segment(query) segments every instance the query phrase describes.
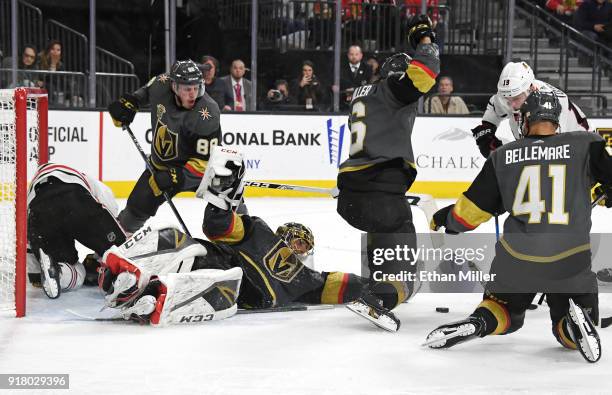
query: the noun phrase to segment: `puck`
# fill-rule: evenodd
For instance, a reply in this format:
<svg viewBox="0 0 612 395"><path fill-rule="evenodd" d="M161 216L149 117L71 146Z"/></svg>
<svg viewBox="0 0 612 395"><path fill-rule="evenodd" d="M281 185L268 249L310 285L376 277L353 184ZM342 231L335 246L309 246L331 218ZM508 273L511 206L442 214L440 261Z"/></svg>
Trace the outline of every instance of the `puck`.
<svg viewBox="0 0 612 395"><path fill-rule="evenodd" d="M608 317L606 318L602 318L601 322L601 326L602 328L606 328L612 324L612 317Z"/></svg>
<svg viewBox="0 0 612 395"><path fill-rule="evenodd" d="M538 307L539 306L535 304L531 304L528 306L528 310L536 310Z"/></svg>
<svg viewBox="0 0 612 395"><path fill-rule="evenodd" d="M449 308L447 307L436 307L435 311L441 313L447 313L449 312Z"/></svg>

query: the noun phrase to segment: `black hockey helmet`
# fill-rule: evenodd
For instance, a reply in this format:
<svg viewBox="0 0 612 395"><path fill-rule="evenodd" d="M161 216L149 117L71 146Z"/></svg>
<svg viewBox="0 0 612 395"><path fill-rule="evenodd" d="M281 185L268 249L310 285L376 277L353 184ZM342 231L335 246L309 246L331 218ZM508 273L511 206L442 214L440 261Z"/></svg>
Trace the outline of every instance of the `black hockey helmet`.
<svg viewBox="0 0 612 395"><path fill-rule="evenodd" d="M314 248L314 236L311 230L306 226L302 224L293 222L289 222L278 227L275 233L279 237L298 255L308 255L312 253ZM296 245L294 240L301 240L302 247L299 251L295 249Z"/></svg>
<svg viewBox="0 0 612 395"><path fill-rule="evenodd" d="M202 73L195 63L191 60L178 60L172 65L169 76L172 81L178 84L191 85L196 85L201 83L203 77Z"/></svg>
<svg viewBox="0 0 612 395"><path fill-rule="evenodd" d="M175 85L199 85L200 87L197 97L203 96L204 92L204 85L202 72L195 62L189 59L187 60L177 60L172 66L170 70L169 77Z"/></svg>
<svg viewBox="0 0 612 395"><path fill-rule="evenodd" d="M405 73L412 58L405 53L396 53L385 60L381 68L381 74L382 78L387 78L394 75L401 75Z"/></svg>
<svg viewBox="0 0 612 395"><path fill-rule="evenodd" d="M557 125L559 124L559 119L561 112L561 105L558 98L554 92L544 92L537 90L538 91L531 92L523 104L520 109L521 119L520 129L522 134L526 136L528 132L522 129L525 127L525 121L531 124L538 121L549 121Z"/></svg>

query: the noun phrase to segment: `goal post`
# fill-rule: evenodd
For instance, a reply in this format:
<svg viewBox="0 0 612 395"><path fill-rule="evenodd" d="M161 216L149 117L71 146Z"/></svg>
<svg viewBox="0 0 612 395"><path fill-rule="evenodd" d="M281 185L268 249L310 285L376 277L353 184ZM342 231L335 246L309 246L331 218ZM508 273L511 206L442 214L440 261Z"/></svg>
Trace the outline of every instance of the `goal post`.
<svg viewBox="0 0 612 395"><path fill-rule="evenodd" d="M27 192L28 182L34 174L38 165L48 162L48 99L46 90L33 88L0 89L0 253L0 310L14 310L16 317L24 317L26 309L27 213Z"/></svg>

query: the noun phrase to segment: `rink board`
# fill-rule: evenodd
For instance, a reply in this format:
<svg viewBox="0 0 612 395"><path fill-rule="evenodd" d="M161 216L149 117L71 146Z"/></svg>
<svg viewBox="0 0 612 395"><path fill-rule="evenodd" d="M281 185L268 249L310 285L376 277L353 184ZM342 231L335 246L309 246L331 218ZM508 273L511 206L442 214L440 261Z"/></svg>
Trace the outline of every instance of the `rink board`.
<svg viewBox="0 0 612 395"><path fill-rule="evenodd" d="M259 114L222 114L223 145L239 149L244 155L247 168L247 178L252 180L323 187L334 187L339 164L348 157L351 138L346 115L281 115ZM114 126L108 113L88 111L50 111L49 120L50 160L73 166L103 181L112 188L117 197L126 197L144 168L142 161L127 134ZM418 177L411 190L416 193L426 193L441 198L456 197L467 188L484 163L469 129L480 123L480 117L417 117L412 137ZM138 113L131 127L144 149L148 152L152 136L149 113ZM317 194L249 188L246 196L282 196L291 197L322 196ZM593 128L612 128L612 119L590 119ZM504 141L511 141L512 137L507 123L503 123L496 134Z"/></svg>

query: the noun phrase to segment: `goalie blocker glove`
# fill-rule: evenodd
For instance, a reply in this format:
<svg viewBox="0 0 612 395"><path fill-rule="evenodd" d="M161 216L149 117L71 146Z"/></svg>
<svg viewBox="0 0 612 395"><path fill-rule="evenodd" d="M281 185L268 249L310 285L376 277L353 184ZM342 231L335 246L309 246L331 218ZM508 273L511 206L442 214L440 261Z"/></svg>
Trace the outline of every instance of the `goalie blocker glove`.
<svg viewBox="0 0 612 395"><path fill-rule="evenodd" d="M117 127L129 126L133 122L135 115L138 110L138 101L137 97L131 94L126 93L121 96L119 100L113 102L109 105L108 110L112 118L114 125Z"/></svg>
<svg viewBox="0 0 612 395"><path fill-rule="evenodd" d="M215 146L210 155L210 159L199 187L196 192L196 197L202 198L206 201L219 208L225 210L235 210L240 204L244 189L244 184L243 180L245 169L243 158L239 152L231 149Z"/></svg>
<svg viewBox="0 0 612 395"><path fill-rule="evenodd" d="M495 125L489 122L483 121L481 125L478 126L471 130L481 153L483 157L488 158L491 152L503 145L502 141L495 136L495 132L497 128Z"/></svg>

